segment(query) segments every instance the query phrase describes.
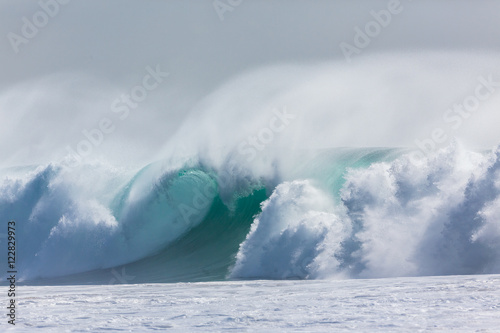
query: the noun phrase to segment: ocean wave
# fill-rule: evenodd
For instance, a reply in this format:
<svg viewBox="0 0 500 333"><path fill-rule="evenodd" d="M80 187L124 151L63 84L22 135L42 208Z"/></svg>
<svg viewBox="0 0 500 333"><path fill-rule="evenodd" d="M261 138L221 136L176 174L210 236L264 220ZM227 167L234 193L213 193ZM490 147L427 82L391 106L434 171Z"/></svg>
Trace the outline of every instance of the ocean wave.
<svg viewBox="0 0 500 333"><path fill-rule="evenodd" d="M3 170L0 185L0 215L16 221L16 238L18 242L18 269L24 282L70 276L67 281L103 282L110 277L104 271L123 265L138 278L135 282L205 280L232 278L310 279L494 273L500 272L500 172L500 152L498 148L488 153L468 151L456 143L416 163L405 150L361 148L348 148L324 150L306 154L292 166L282 167L278 161L267 161L275 170L270 176L268 167L253 171L251 164L236 165L229 162L216 167L195 158L179 167L162 160L137 170L127 170L96 164L69 169L58 163Z"/></svg>

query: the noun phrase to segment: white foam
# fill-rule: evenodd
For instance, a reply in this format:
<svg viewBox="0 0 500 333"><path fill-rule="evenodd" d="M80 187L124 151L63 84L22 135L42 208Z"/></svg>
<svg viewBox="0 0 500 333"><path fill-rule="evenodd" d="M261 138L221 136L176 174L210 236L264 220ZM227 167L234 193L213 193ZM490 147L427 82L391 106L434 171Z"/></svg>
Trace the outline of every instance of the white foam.
<svg viewBox="0 0 500 333"><path fill-rule="evenodd" d="M241 244L235 267L232 272L231 277L249 277L256 278L261 277L282 279L295 277L304 278L311 276L313 261L321 250L321 246L325 240L335 242L331 234L337 235L337 244L341 238L342 226L334 211L333 201L328 194L312 186L309 181L299 181L287 182L279 185L269 199L262 204L262 213L255 220L245 242Z"/></svg>
<svg viewBox="0 0 500 333"><path fill-rule="evenodd" d="M498 220L500 209L499 183L500 153L497 149L486 155L467 151L457 143L423 160L420 165L412 164L410 158L405 155L390 163L375 163L367 168L348 169L340 195L338 206L334 208L327 199L329 195L316 189L307 181L296 181L279 185L269 200L263 204L262 213L255 220L250 233L240 249L231 277L264 277L273 278L300 277L304 278L351 277L379 277L458 274L498 273L500 268L500 227Z"/></svg>

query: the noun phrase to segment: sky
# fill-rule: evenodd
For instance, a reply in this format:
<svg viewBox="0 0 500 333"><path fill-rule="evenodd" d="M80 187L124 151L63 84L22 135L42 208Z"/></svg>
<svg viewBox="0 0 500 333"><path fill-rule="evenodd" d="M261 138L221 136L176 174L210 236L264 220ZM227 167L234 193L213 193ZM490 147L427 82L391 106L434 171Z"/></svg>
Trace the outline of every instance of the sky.
<svg viewBox="0 0 500 333"><path fill-rule="evenodd" d="M99 128L104 136L96 136L88 158L107 158L120 163L133 160L145 161L157 158L166 146L210 141L215 146L234 144L262 128L270 109L286 107L298 116L280 143L308 147L347 146L414 146L432 137L433 129L441 128L451 136L456 134L475 147L487 147L500 143L494 127L498 120L499 91L493 91L469 120L450 130L459 120L444 122L443 117L447 109L473 95L482 78L500 82L498 56L500 52L500 1L430 0L373 1L237 0L203 1L59 0L0 0L0 165L45 163L62 158L70 151L78 151L78 144L88 138L83 134ZM396 8L389 21L364 47L347 57L341 45L355 46L356 28L365 29L367 24L374 21L374 13ZM157 74L148 82L147 96L127 111L122 97L142 85L151 71ZM28 28L37 21L36 32Z"/></svg>

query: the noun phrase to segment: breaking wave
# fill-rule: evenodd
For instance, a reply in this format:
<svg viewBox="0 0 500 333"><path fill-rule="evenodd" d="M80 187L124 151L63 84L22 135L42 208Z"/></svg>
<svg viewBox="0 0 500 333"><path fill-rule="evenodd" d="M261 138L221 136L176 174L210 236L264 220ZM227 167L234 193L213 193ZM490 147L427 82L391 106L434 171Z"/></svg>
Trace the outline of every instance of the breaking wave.
<svg viewBox="0 0 500 333"><path fill-rule="evenodd" d="M465 149L454 138L471 146L487 147L498 142L498 56L491 54L449 52L413 54L383 54L362 58L348 67L342 60L318 64L276 65L244 73L202 98L190 101L189 112L178 117L173 114L185 108L181 105L149 114L146 108L140 123L120 121L111 110L104 115L118 128L104 137L89 119L101 119L115 90L93 81L91 90L56 78L15 87L0 96L0 106L13 115L4 125L1 149L5 154L0 171L0 219L16 221L17 277L28 283L107 283L118 280L117 271L133 278L132 283L267 278L277 279L358 278L425 275L500 273L500 211L499 148L488 152ZM480 107L467 106L470 113L459 112L449 106L475 100L473 93L482 92ZM434 153L417 160L412 149L378 147L414 146ZM54 114L64 115L49 132L42 119L55 119ZM75 142L85 142L93 148L83 152ZM81 132L66 124L70 121L88 130ZM66 105L72 105L77 112L68 114ZM4 243L7 234L0 230L0 242ZM22 137L14 132L14 128L24 128ZM0 265L5 265L7 258L0 255ZM12 146L12 137L22 140ZM68 82L80 82L69 75ZM57 154L70 151L66 158Z"/></svg>
<svg viewBox="0 0 500 333"><path fill-rule="evenodd" d="M232 278L310 279L494 273L500 273L500 152L498 148L490 152L472 152L455 144L415 163L405 151L392 149L341 149L321 150L302 159L293 172L259 175L251 172L248 167L229 163L215 168L197 159L183 161L183 168L169 167L171 162L157 162L136 170L117 169L106 165L83 165L75 170L56 164L3 170L0 188L0 215L16 221L18 269L24 281L53 283L104 282L110 279L110 268L123 266L136 282L193 281Z"/></svg>

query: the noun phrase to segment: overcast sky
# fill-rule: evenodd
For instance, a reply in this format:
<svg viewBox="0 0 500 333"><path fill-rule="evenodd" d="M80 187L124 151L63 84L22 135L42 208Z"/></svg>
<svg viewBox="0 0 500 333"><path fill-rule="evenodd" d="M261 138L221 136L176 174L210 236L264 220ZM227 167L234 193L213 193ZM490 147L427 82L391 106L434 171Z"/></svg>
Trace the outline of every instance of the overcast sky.
<svg viewBox="0 0 500 333"><path fill-rule="evenodd" d="M339 45L343 42L353 44L356 26L363 28L373 18L369 12L387 9L390 1L344 1L244 0L230 11L218 13L211 0L186 1L74 0L59 5L58 12L26 42L13 47L12 34L23 37L23 16L32 23L35 15L42 10L39 2L24 0L0 0L0 119L0 157L13 163L38 162L45 156L60 156L67 145L75 146L82 138L81 129L96 127L118 97L142 81L148 67L159 67L170 74L128 118L126 124L117 125L113 141L120 137L121 147L142 152L145 156L157 150L173 134L184 119L205 98L230 80L266 67L285 64L297 66L333 62L349 68L379 53L405 53L413 57L429 51L471 52L479 54L500 55L500 1L437 0L401 0L401 12L392 16L391 21L351 63L346 62ZM467 69L471 78L487 73L488 67L495 65L491 62L474 73L474 67ZM54 1L40 0L48 5ZM476 82L472 82L467 86L473 88Z"/></svg>

